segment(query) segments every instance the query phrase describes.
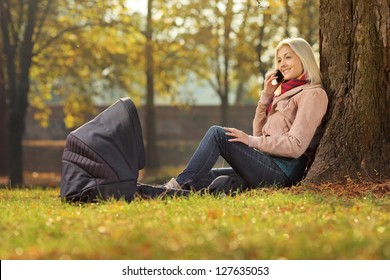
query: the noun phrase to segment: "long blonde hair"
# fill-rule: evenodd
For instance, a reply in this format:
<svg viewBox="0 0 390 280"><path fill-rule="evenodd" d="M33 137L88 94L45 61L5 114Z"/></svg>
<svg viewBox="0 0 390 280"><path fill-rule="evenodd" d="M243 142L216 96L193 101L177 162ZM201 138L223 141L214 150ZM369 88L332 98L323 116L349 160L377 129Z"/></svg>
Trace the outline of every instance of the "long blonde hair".
<svg viewBox="0 0 390 280"><path fill-rule="evenodd" d="M318 84L322 84L321 75L320 70L317 63L312 49L308 42L302 38L288 38L281 41L278 45L275 50L275 67L277 64L277 56L278 52L282 46L288 45L295 53L298 56L302 63L305 75L312 85Z"/></svg>

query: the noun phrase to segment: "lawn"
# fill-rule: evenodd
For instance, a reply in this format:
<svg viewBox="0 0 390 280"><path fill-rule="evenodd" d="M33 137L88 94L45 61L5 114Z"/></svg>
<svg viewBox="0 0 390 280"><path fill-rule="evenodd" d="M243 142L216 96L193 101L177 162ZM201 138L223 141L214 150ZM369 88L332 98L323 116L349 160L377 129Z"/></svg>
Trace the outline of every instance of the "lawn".
<svg viewBox="0 0 390 280"><path fill-rule="evenodd" d="M111 201L92 204L70 204L62 202L59 198L59 189L55 187L46 188L0 189L0 259L186 259L374 259L390 259L390 223L389 184L382 184L373 186L348 184L342 186L329 184L321 186L299 186L284 190L272 189L255 190L234 196L219 197L194 195L187 198L177 198L148 200L136 200L130 203L122 201Z"/></svg>

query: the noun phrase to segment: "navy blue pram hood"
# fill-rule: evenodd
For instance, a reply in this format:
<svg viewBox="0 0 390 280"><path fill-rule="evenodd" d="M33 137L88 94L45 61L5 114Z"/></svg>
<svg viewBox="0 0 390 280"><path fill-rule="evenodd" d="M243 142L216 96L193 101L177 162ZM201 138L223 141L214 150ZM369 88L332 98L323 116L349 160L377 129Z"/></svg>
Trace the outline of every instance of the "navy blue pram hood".
<svg viewBox="0 0 390 280"><path fill-rule="evenodd" d="M99 198L105 199L110 197L117 198L123 197L127 200L131 200L137 190L137 181L140 169L145 167L145 154L141 127L136 107L129 98L122 98L90 121L69 134L66 140L66 145L62 159L62 175L60 196L69 201L89 201Z"/></svg>

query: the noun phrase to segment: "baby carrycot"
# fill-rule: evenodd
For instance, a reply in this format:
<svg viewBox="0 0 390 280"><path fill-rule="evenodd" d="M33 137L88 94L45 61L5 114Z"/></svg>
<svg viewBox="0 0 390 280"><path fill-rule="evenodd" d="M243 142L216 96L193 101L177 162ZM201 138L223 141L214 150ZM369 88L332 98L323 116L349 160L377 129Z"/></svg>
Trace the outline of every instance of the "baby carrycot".
<svg viewBox="0 0 390 280"><path fill-rule="evenodd" d="M62 159L62 174L60 196L69 201L92 201L97 199L118 198L123 197L127 200L131 200L137 190L137 181L139 172L145 165L145 154L142 135L142 131L136 107L129 98L122 98L116 102L89 122L70 133L67 137Z"/></svg>

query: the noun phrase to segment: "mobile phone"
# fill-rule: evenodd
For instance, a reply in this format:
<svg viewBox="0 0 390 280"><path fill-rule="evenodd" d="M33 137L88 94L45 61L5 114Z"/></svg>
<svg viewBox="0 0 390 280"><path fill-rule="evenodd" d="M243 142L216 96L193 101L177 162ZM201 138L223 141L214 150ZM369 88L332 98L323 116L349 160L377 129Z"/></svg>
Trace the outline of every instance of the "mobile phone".
<svg viewBox="0 0 390 280"><path fill-rule="evenodd" d="M275 78L272 82L271 81L272 85L276 85L280 83L283 79L284 77L280 70L277 70L276 75L275 73L276 78L276 80Z"/></svg>
<svg viewBox="0 0 390 280"><path fill-rule="evenodd" d="M277 84L278 84L282 81L284 77L280 70L277 70L276 74L275 74L277 78L276 79Z"/></svg>

